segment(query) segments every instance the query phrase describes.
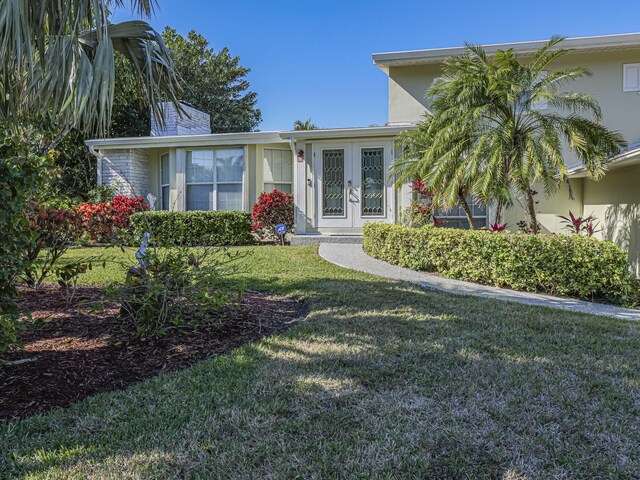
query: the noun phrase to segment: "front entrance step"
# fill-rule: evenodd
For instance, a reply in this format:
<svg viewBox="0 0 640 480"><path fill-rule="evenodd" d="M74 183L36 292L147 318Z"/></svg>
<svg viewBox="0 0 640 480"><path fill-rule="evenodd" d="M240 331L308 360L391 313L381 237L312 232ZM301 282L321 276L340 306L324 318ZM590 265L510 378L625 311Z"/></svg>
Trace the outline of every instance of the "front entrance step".
<svg viewBox="0 0 640 480"><path fill-rule="evenodd" d="M363 239L361 235L294 235L291 241L291 245L297 246L329 243L346 244L362 244Z"/></svg>

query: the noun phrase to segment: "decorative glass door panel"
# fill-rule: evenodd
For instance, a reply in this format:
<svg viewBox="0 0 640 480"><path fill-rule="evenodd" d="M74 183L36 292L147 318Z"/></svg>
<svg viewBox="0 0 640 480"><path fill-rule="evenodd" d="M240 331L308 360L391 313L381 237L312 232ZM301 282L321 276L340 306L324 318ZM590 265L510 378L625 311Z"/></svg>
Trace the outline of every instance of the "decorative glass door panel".
<svg viewBox="0 0 640 480"><path fill-rule="evenodd" d="M322 151L322 176L323 180L322 185L322 213L323 217L345 217L345 154L344 149L330 149Z"/></svg>
<svg viewBox="0 0 640 480"><path fill-rule="evenodd" d="M361 217L379 217L384 215L385 211L385 197L384 192L385 188L384 173L385 175L384 162L384 149L380 147L374 148L361 148L361 181L360 192Z"/></svg>
<svg viewBox="0 0 640 480"><path fill-rule="evenodd" d="M313 178L315 210L314 226L323 229L349 232L348 228L357 233L367 221L393 222L395 205L393 185L386 176L392 159L393 144L390 140L373 141L366 142L318 142L313 145Z"/></svg>

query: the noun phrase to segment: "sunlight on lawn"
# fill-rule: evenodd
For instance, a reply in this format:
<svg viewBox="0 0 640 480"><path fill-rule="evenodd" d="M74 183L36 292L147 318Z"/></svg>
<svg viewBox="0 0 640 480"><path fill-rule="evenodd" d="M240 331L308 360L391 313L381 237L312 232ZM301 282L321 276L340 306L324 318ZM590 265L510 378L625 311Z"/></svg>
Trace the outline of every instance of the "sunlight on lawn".
<svg viewBox="0 0 640 480"><path fill-rule="evenodd" d="M25 475L31 478L90 476L94 478L112 477L315 478L358 477L466 478L633 477L640 473L640 431L634 427L640 414L638 383L640 379L640 324L559 311L425 291L416 286L388 281L337 267L320 260L314 247L252 248L238 277L248 288L304 297L312 309L308 319L285 333L207 361L183 371L155 377L123 391L94 396L64 410L0 425L0 450L4 456L2 476ZM98 285L118 275L111 266L107 271L93 270L82 281Z"/></svg>

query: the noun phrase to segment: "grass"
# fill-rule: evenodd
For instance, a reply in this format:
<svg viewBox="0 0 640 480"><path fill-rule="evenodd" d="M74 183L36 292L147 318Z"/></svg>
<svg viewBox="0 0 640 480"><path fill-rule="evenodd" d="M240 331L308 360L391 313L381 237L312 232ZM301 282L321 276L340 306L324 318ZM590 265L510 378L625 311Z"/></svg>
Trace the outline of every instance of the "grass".
<svg viewBox="0 0 640 480"><path fill-rule="evenodd" d="M307 321L287 332L181 372L158 376L124 391L92 397L67 409L20 421L0 424L0 475L33 478L466 478L640 478L640 324L554 310L444 294L343 269L322 261L313 247L252 248L238 277L251 288L305 297L314 308ZM122 274L114 266L90 272L83 280L97 285Z"/></svg>

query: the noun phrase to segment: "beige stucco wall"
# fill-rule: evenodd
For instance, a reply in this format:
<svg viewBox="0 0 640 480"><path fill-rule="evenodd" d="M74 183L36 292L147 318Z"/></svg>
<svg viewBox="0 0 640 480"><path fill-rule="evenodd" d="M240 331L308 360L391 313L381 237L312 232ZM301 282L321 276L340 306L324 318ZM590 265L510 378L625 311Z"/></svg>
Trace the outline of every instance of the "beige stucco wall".
<svg viewBox="0 0 640 480"><path fill-rule="evenodd" d="M583 193L584 215L593 215L599 220L602 231L597 234L600 238L612 241L625 250L629 251L629 259L636 274L640 274L640 165L611 171L600 181L585 180Z"/></svg>
<svg viewBox="0 0 640 480"><path fill-rule="evenodd" d="M550 233L557 233L563 231L562 221L558 215L568 216L570 211L575 215L582 216L583 208L583 183L582 179L572 179L570 182L573 198L571 198L569 187L563 183L556 191L549 195L545 194L542 187L538 187L538 194L536 198L538 202L536 210L538 222L540 223L543 232ZM516 231L518 222L526 219L524 204L524 199L514 197L514 205L504 212L504 222L508 224L508 229L512 231ZM488 220L493 223L493 217Z"/></svg>
<svg viewBox="0 0 640 480"><path fill-rule="evenodd" d="M551 71L567 67L585 66L591 70L593 75L568 84L566 90L582 92L591 95L599 101L602 111L604 124L609 128L621 132L630 144L640 141L640 94L636 92L623 92L623 63L640 63L640 48L596 53L592 52L571 53L562 58L562 61L552 65L548 70ZM429 101L424 96L434 80L442 73L439 65L414 66L395 67L389 68L389 111L388 115L390 123L419 121L421 116L429 105ZM576 159L567 154L567 163L573 163Z"/></svg>
<svg viewBox="0 0 640 480"><path fill-rule="evenodd" d="M439 65L426 65L424 66L415 66L393 67L389 69L388 89L389 87L388 123L396 123L414 122L419 121L431 102L424 96L434 80L442 73Z"/></svg>

